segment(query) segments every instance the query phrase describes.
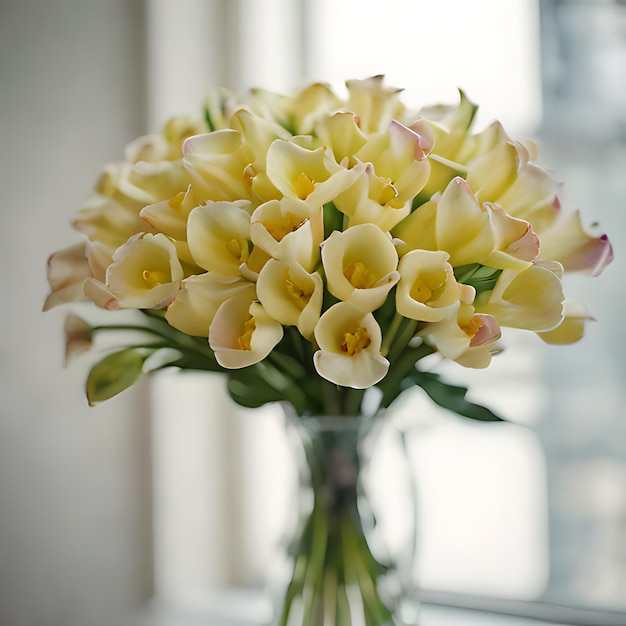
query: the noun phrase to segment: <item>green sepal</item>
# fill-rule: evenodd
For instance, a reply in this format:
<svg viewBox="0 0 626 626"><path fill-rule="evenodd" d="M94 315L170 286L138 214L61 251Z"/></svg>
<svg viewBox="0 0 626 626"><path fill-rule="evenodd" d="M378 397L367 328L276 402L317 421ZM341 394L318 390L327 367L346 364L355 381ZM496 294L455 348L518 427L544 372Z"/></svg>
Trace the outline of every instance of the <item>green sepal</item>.
<svg viewBox="0 0 626 626"><path fill-rule="evenodd" d="M134 348L126 348L126 349L110 354L93 366L89 373L86 383L86 395L90 406L109 399L132 386L142 375L144 362L147 356L144 351Z"/></svg>

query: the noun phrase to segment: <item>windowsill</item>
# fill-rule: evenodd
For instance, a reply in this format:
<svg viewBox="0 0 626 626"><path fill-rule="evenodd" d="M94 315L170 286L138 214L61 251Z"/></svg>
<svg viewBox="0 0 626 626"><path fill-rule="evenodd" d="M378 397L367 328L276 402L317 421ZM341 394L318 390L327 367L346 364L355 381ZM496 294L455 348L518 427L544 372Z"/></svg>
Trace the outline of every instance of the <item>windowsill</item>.
<svg viewBox="0 0 626 626"><path fill-rule="evenodd" d="M626 622L623 614L587 611L527 602L513 602L457 596L451 594L427 592L420 610L420 626L621 626ZM261 626L267 622L267 608L257 596L246 591L225 591L211 599L206 598L187 609L177 608L155 601L144 606L119 624L119 626Z"/></svg>

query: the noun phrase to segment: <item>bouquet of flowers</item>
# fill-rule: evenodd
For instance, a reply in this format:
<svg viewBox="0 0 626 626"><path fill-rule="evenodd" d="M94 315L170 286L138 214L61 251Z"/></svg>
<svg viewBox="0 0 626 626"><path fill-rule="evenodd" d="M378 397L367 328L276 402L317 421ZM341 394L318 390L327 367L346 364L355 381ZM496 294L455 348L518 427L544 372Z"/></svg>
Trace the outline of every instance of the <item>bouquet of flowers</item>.
<svg viewBox="0 0 626 626"><path fill-rule="evenodd" d="M160 132L131 141L121 162L107 165L89 202L78 213L71 224L86 240L52 255L47 266L50 292L43 309L83 298L106 310L135 309L143 314L137 323L91 325L71 313L66 322L68 355L88 348L95 333L139 329L148 339L106 355L89 373L86 392L90 403L102 401L129 387L161 355L158 366L226 372L230 395L240 404L251 407L278 400L290 402L299 414L358 414L365 389L380 389L380 408L388 406L405 388L419 384L436 402L471 418L494 419L492 412L465 401L465 389L447 385L434 374L419 369L418 361L432 352L473 369L488 367L504 327L527 329L549 343L570 343L581 338L588 315L584 306L565 300L561 279L566 271L598 275L613 257L608 237L587 234L578 212L560 206L560 184L535 161L536 146L512 140L497 121L477 134L470 130L477 108L461 91L459 105L407 109L396 90L377 77L347 81L347 99L342 100L325 84L313 84L288 97L255 88L243 103L222 89L212 93L205 103L203 118L173 117Z"/></svg>
<svg viewBox="0 0 626 626"><path fill-rule="evenodd" d="M93 324L70 312L65 324L67 357L90 348L95 334L133 332L133 340L112 350L92 367L86 382L89 404L105 400L128 388L145 372L171 367L226 373L231 397L246 408L271 402L288 403L309 429L302 433L311 499L292 547L293 567L278 624L414 624L412 583L398 577L399 563L376 550L367 538L359 492L361 421L339 416L367 417L385 410L403 391L418 385L438 404L468 418L490 421L499 419L490 409L467 401L465 388L446 383L421 360L435 354L469 368L486 368L497 351L503 327L528 330L549 344L579 341L590 316L583 305L565 300L562 281L565 272L600 273L613 257L608 237L588 234L578 212L560 205L560 184L535 161L536 146L511 139L497 121L478 133L471 130L477 107L461 91L459 104L408 110L395 90L378 77L348 81L345 100L323 84L311 84L290 97L257 89L243 102L221 89L206 98L203 117L173 117L160 132L137 138L127 146L124 161L106 166L92 197L72 221L85 240L50 257L48 267L49 292L44 309L83 298L110 312L111 323ZM118 317L127 309L136 310L132 320ZM332 416L330 425L308 416Z"/></svg>

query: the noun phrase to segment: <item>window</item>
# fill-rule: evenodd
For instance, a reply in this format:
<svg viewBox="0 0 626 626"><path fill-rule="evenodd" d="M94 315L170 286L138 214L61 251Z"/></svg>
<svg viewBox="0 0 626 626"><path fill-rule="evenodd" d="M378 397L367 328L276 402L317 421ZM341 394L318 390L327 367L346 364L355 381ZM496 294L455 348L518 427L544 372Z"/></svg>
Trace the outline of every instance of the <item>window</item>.
<svg viewBox="0 0 626 626"><path fill-rule="evenodd" d="M152 116L161 122L170 113L196 107L204 88L224 83L236 91L257 84L282 91L311 80L325 80L340 90L343 79L385 73L390 83L406 87L408 102L455 101L458 82L480 106L479 127L498 117L512 136L538 138L541 160L566 181L566 196L591 217L597 217L619 251L624 249L623 175L626 158L624 70L626 66L626 10L621 2L541 1L386 0L383 9L373 0L289 0L187 1L183 7L153 0L150 5ZM445 367L451 379L469 383L473 395L511 419L513 424L487 428L433 413L417 392L403 411L427 415L412 432L423 503L422 577L425 586L438 591L626 612L626 424L624 417L625 332L621 313L623 261L618 258L599 281L576 277L568 283L570 296L586 300L597 320L581 344L556 349L507 332L504 343L512 346L485 371L473 372ZM243 410L221 425L190 419L183 433L167 411L168 398L186 397L192 406L208 408L223 391L217 381L199 386L190 378L153 387L155 414L157 587L173 600L193 601L198 590L217 581L254 585L266 553L261 538L273 530L277 521L263 515L263 501L281 478L280 463L287 462L284 450L271 454L258 443L262 438L278 446L280 428L273 419L251 421ZM232 529L228 558L199 521ZM271 467L255 487L259 501L233 499L233 494L258 477L258 467ZM228 458L220 457L216 436L230 442L236 452ZM225 479L234 487L226 495L217 484ZM183 534L191 540L182 545L174 539ZM218 518L210 497L220 500ZM186 387L174 397L170 385ZM242 568L243 558L258 566ZM211 553L213 570L205 565ZM186 484L186 496L176 485Z"/></svg>

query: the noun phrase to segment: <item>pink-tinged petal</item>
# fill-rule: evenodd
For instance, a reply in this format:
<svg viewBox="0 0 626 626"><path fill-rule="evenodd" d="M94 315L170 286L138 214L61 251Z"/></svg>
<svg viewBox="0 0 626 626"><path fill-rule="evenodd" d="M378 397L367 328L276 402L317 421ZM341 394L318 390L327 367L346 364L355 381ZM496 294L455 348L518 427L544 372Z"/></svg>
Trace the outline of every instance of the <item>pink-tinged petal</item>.
<svg viewBox="0 0 626 626"><path fill-rule="evenodd" d="M500 206L489 203L484 203L484 207L488 211L495 242L494 251L486 261L486 265L502 269L509 267L519 267L520 263L515 261L522 261L521 265L531 262L537 257L540 247L539 237L534 232L530 224L526 221L512 217L505 212Z"/></svg>
<svg viewBox="0 0 626 626"><path fill-rule="evenodd" d="M473 323L478 327L470 342L470 347L477 347L500 339L501 335L501 329L496 319L492 315L477 314L472 317Z"/></svg>
<svg viewBox="0 0 626 626"><path fill-rule="evenodd" d="M416 159L421 160L429 156L434 147L436 140L435 133L430 125L424 120L420 119L409 126L409 129L413 131L418 137L418 152L416 152Z"/></svg>
<svg viewBox="0 0 626 626"><path fill-rule="evenodd" d="M249 366L263 360L282 339L284 330L281 324L269 316L261 304L254 301L254 294L244 292L236 295L225 301L218 309L209 330L209 343L215 354L216 359L221 366L227 369L237 369Z"/></svg>
<svg viewBox="0 0 626 626"><path fill-rule="evenodd" d="M80 317L73 313L68 313L64 323L65 345L65 363L66 365L74 358L85 352L89 351L92 345L92 327Z"/></svg>
<svg viewBox="0 0 626 626"><path fill-rule="evenodd" d="M121 309L121 306L118 300L108 289L104 283L94 278L89 278L84 282L83 289L85 296L100 308L111 311Z"/></svg>
<svg viewBox="0 0 626 626"><path fill-rule="evenodd" d="M587 234L582 224L579 212L575 211L557 222L554 227L542 235L542 245L540 257L546 259L555 259L562 264L566 272L578 272L598 276L613 259L613 252L611 244L606 234L595 237Z"/></svg>
<svg viewBox="0 0 626 626"><path fill-rule="evenodd" d="M47 277L51 290L44 303L43 310L46 311L59 305L77 300L82 294L82 286L85 279L91 275L88 260L86 254L86 244L83 242L54 253L48 258L47 269Z"/></svg>
<svg viewBox="0 0 626 626"><path fill-rule="evenodd" d="M413 159L421 161L427 157L434 144L434 133L426 123L422 121L422 125L417 127L422 129L424 136L420 135L414 128L410 128L393 119L389 128L390 146L393 152L398 158L402 158L404 152L409 150Z"/></svg>

